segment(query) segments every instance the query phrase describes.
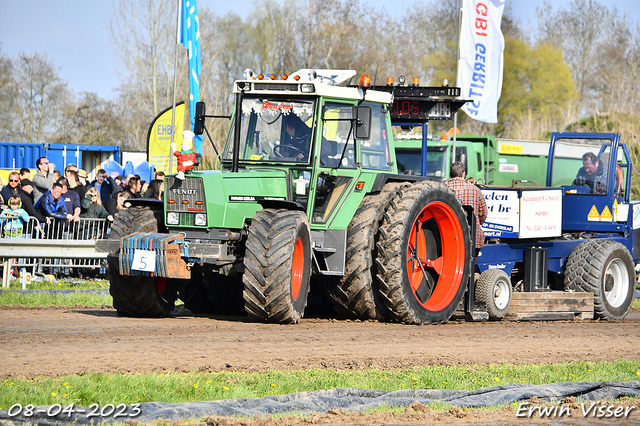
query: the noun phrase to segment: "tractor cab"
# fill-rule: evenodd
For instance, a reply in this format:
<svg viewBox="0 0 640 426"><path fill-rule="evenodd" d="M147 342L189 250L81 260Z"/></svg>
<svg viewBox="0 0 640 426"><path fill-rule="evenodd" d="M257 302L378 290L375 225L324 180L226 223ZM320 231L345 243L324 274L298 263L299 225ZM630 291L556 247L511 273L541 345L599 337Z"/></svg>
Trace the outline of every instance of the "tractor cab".
<svg viewBox="0 0 640 426"><path fill-rule="evenodd" d="M629 191L632 167L631 159L626 145L621 143L619 134L554 133L551 141L546 186L562 188L563 198L563 211L572 213L563 215L562 226L563 232L603 232L628 233Z"/></svg>

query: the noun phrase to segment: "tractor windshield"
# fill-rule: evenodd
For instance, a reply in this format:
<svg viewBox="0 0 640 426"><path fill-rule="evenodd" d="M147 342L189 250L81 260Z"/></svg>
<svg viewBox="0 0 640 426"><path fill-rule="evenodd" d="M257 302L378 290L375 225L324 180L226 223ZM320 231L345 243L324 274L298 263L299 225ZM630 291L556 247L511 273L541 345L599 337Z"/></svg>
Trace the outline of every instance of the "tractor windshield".
<svg viewBox="0 0 640 426"><path fill-rule="evenodd" d="M274 162L295 162L304 163L308 162L312 135L312 123L314 115L315 105L315 100L303 100L279 99L245 96L242 102L242 113L240 131L240 161L245 160L253 162L269 161ZM223 160L232 160L232 153L234 134L237 129L231 129L223 154Z"/></svg>
<svg viewBox="0 0 640 426"><path fill-rule="evenodd" d="M612 140L605 139L559 138L555 142L551 179L551 186L573 186L584 187L584 190L576 191L582 193L606 194L608 178L609 162Z"/></svg>

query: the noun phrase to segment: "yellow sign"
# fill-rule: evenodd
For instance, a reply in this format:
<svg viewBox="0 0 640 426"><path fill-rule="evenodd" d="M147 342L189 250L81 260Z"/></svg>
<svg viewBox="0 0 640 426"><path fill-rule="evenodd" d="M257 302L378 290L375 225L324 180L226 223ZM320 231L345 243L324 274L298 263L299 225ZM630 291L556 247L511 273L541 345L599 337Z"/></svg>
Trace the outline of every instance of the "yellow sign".
<svg viewBox="0 0 640 426"><path fill-rule="evenodd" d="M608 206L605 206L600 216L600 221L611 222L612 222L613 218L613 216Z"/></svg>
<svg viewBox="0 0 640 426"><path fill-rule="evenodd" d="M523 155L523 145L513 144L509 144L501 143L500 146L500 153L502 154Z"/></svg>
<svg viewBox="0 0 640 426"><path fill-rule="evenodd" d="M162 171L166 173L177 171L177 160L171 151L170 147L172 130L171 126L172 120L172 107L168 107L157 116L149 127L148 138L148 161L151 166L155 167L156 171ZM184 127L185 105L183 101L175 105L175 131L174 142L179 150L182 143L182 134ZM170 158L174 166L170 169L169 164Z"/></svg>
<svg viewBox="0 0 640 426"><path fill-rule="evenodd" d="M590 221L600 221L600 215L595 205L593 205L589 213L588 212L587 220Z"/></svg>

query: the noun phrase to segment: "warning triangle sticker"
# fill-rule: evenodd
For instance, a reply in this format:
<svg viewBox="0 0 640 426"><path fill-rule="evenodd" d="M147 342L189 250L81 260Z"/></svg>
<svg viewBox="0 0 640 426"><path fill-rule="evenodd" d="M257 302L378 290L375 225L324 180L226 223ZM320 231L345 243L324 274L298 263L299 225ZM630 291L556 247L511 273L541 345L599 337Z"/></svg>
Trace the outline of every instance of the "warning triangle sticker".
<svg viewBox="0 0 640 426"><path fill-rule="evenodd" d="M600 219L601 221L612 222L613 216L608 206L605 206L600 216Z"/></svg>
<svg viewBox="0 0 640 426"><path fill-rule="evenodd" d="M600 221L600 215L595 205L593 205L587 217L588 221Z"/></svg>

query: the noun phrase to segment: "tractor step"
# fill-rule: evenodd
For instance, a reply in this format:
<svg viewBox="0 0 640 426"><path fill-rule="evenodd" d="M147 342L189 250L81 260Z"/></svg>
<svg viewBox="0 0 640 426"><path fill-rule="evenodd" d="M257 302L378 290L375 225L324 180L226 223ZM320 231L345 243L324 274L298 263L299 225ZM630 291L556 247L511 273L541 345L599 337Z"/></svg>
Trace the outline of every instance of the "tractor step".
<svg viewBox="0 0 640 426"><path fill-rule="evenodd" d="M553 292L514 292L512 295L511 305L505 319L522 321L531 320L540 320L544 321L559 320L572 320L593 319L594 313L594 299L592 293L578 292L574 292L552 291Z"/></svg>

